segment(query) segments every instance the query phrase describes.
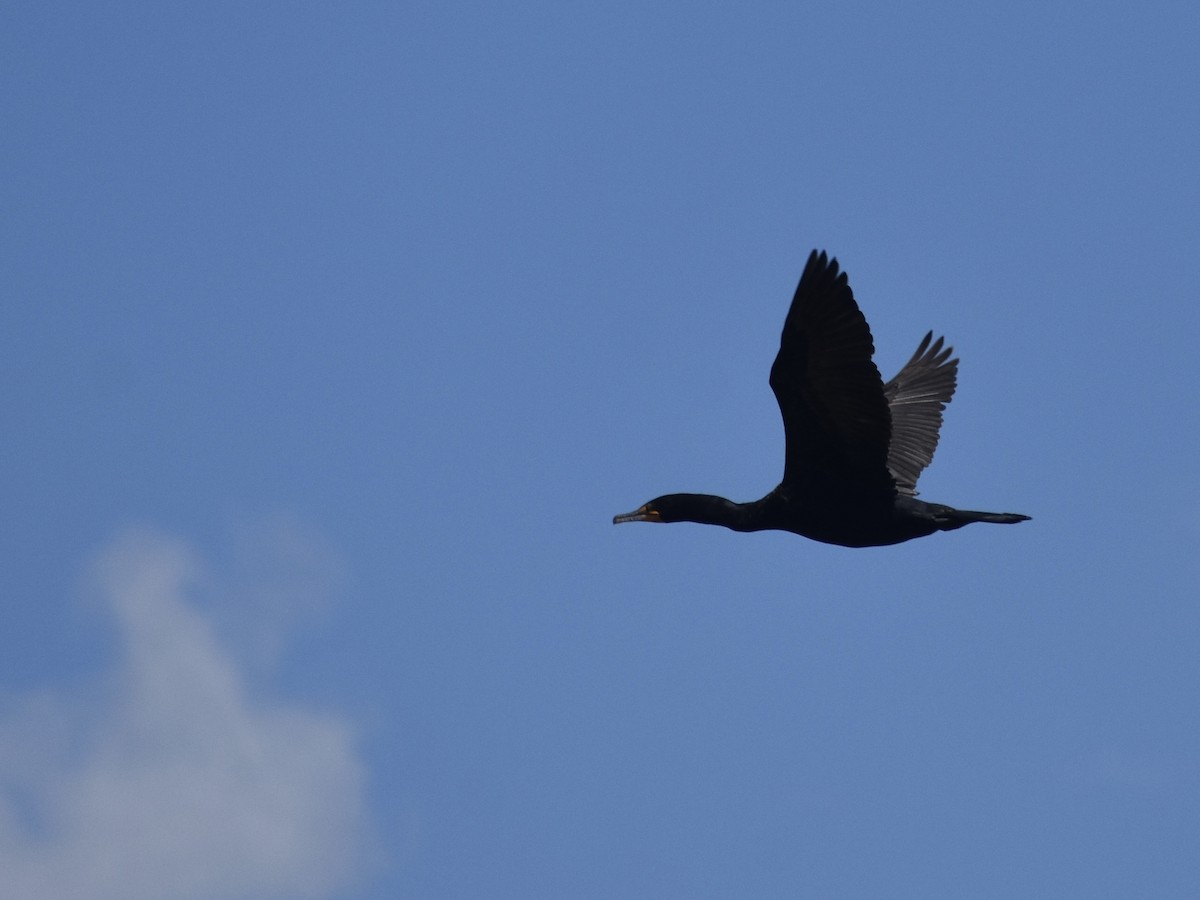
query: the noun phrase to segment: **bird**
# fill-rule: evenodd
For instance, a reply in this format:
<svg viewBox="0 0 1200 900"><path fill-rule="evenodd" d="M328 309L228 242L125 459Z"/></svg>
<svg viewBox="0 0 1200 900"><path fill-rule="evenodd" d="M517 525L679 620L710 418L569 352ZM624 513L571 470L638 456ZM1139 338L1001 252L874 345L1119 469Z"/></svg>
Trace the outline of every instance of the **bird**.
<svg viewBox="0 0 1200 900"><path fill-rule="evenodd" d="M779 485L757 501L739 503L714 495L685 493L662 495L629 513L615 516L612 522L690 522L723 526L738 532L783 530L820 542L854 548L891 545L978 522L1009 524L1030 520L1027 515L964 510L917 499L917 479L933 459L945 410L956 389L958 362L951 347L930 331L898 374L885 384L873 360L874 346L870 328L836 259L814 249L808 258L784 322L779 349L768 378L780 408L785 434L784 473Z"/></svg>

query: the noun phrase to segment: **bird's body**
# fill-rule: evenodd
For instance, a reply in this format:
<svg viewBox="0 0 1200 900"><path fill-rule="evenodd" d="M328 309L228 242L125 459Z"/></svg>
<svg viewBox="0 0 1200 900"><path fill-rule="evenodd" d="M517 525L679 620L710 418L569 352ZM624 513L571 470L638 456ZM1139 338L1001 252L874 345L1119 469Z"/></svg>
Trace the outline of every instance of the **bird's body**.
<svg viewBox="0 0 1200 900"><path fill-rule="evenodd" d="M780 348L769 378L783 415L786 443L784 477L778 486L759 501L739 504L713 495L673 494L657 498L631 513L615 517L614 521L695 522L720 525L739 531L784 530L827 543L853 547L888 545L981 521L1008 524L1028 519L1027 515L960 510L916 499L916 481L936 450L943 410L955 391L958 360L930 332L895 378L884 384L872 360L874 350L870 330L836 261L814 250L809 257L784 325Z"/></svg>

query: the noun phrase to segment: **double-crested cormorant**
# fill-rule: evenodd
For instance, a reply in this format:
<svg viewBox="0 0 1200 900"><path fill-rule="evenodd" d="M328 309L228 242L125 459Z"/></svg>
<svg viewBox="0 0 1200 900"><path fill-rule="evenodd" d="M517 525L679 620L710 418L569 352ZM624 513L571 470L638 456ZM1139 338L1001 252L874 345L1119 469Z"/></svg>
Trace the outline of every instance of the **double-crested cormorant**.
<svg viewBox="0 0 1200 900"><path fill-rule="evenodd" d="M633 512L614 517L614 522L692 522L721 525L737 531L785 530L822 542L852 547L888 545L977 522L1016 523L1030 518L1020 514L960 510L915 499L917 478L931 461L938 442L943 410L955 391L958 359L951 359L952 349L928 333L896 377L885 385L872 359L874 349L869 327L837 262L814 249L807 262L784 324L780 347L769 377L782 414L786 442L784 475L781 484L760 500L741 504L713 495L673 494L654 499Z"/></svg>

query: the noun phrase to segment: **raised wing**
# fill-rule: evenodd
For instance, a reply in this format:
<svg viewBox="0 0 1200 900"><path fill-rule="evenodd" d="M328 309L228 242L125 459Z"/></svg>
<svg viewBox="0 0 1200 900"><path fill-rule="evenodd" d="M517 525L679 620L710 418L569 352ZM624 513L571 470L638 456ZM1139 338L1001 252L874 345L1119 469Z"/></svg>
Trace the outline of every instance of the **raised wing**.
<svg viewBox="0 0 1200 900"><path fill-rule="evenodd" d="M836 260L814 250L806 263L783 328L780 349L771 370L770 383L781 409L786 439L784 484L818 479L829 485L832 479L890 489L887 461L891 425L881 377L872 360L874 349L868 325Z"/></svg>
<svg viewBox="0 0 1200 900"><path fill-rule="evenodd" d="M958 359L951 359L953 348L943 346L944 339L940 337L931 344L932 332L928 332L913 356L893 379L883 387L890 411L892 428L886 465L895 480L898 493L916 496L916 483L922 471L930 464L938 443L944 408L950 401L955 391Z"/></svg>

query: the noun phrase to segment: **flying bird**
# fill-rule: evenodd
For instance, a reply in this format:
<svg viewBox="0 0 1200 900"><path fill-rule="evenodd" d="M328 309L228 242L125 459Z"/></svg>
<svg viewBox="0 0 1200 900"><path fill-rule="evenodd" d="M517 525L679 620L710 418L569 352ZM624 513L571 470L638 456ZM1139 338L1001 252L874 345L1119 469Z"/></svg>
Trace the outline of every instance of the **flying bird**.
<svg viewBox="0 0 1200 900"><path fill-rule="evenodd" d="M814 250L808 259L784 323L780 348L770 371L770 383L781 411L785 434L785 462L782 482L757 502L736 503L719 496L683 493L657 497L632 512L614 517L613 522L690 522L719 525L738 531L783 530L825 543L853 547L889 545L978 522L1009 524L1030 519L1027 515L962 510L917 499L916 481L935 455L944 409L955 392L958 361L930 331L898 374L885 385L872 359L874 348L869 327L835 258Z"/></svg>

